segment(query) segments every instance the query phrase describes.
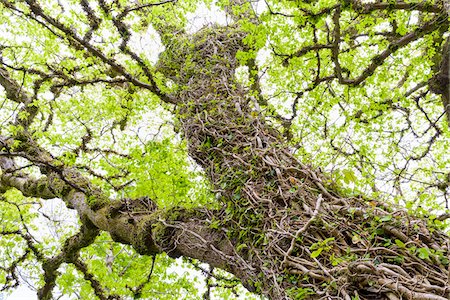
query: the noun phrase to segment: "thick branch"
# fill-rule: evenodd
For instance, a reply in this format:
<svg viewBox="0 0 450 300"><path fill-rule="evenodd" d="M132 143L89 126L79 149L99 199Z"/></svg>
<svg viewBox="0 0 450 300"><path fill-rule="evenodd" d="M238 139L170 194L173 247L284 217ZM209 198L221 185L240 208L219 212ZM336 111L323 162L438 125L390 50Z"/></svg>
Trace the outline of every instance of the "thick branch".
<svg viewBox="0 0 450 300"><path fill-rule="evenodd" d="M406 10L413 11L413 10L432 13L441 13L443 10L443 1L423 1L411 3L409 2L398 1L384 2L378 1L374 3L364 3L360 0L352 0L351 3L354 9L360 13L367 14L377 10Z"/></svg>
<svg viewBox="0 0 450 300"><path fill-rule="evenodd" d="M341 84L358 85L372 75L379 66L381 66L388 57L399 49L405 46L431 32L448 23L447 18L447 14L442 14L436 17L431 21L426 23L414 31L413 31L390 43L390 45L382 52L371 59L369 66L364 69L360 76L359 76L354 79L343 78L338 56L339 50L340 35L339 20L339 10L337 9L334 15L333 20L335 24L334 37L333 60L335 64L335 70Z"/></svg>
<svg viewBox="0 0 450 300"><path fill-rule="evenodd" d="M75 263L81 249L88 246L93 243L100 231L90 223L89 225L83 225L77 234L67 239L59 255L46 259L42 260L42 267L44 271L44 285L38 290L38 296L40 300L48 300L52 299L52 292L56 284L56 279L59 274L57 270L63 262L70 263ZM102 298L106 300L106 297Z"/></svg>
<svg viewBox="0 0 450 300"><path fill-rule="evenodd" d="M115 241L131 245L141 254L151 255L162 252L167 252L171 257L185 256L197 259L215 266L229 271L241 278L250 289L250 279L254 276L252 268L235 252L235 248L224 232L210 228L210 220L217 212L205 210L186 210L174 208L168 211L159 211L154 203L148 198L143 199L112 201L98 209L94 209L89 206L89 196L76 185L82 176L74 170L64 170L60 173L51 172L45 176L35 179L28 175L20 172L15 172L16 167L12 158L0 155L0 167L2 172L0 176L0 192L4 192L9 188L13 187L21 191L27 197L39 197L47 199L58 197L63 199L69 207L76 209L85 229L78 235L68 240L62 253L58 256L48 261L45 268L48 279L40 292L44 300L50 297L56 274L57 265L63 262L73 262L70 255L74 253L74 249L81 249L97 235L97 229L108 232ZM8 149L7 139L3 137L3 147ZM72 174L70 178L60 174ZM49 161L50 165L55 162Z"/></svg>
<svg viewBox="0 0 450 300"><path fill-rule="evenodd" d="M27 95L22 86L17 83L14 79L12 79L9 73L4 67L0 65L0 85L2 85L6 92L6 96L11 100L18 103L21 103L23 106L17 116L16 124L20 124L26 128L29 126L36 115L38 111L37 105L32 104L32 98ZM25 114L25 118L21 117L22 114Z"/></svg>

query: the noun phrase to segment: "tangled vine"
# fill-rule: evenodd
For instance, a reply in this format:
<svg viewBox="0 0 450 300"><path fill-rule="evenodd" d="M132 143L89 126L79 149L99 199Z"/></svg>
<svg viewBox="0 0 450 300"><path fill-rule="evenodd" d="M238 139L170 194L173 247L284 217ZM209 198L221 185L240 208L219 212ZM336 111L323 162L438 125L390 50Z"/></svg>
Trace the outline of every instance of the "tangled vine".
<svg viewBox="0 0 450 300"><path fill-rule="evenodd" d="M235 53L246 48L243 42L246 34L234 27L213 27L203 29L194 35L178 38L176 47L172 47L161 55L158 70L174 81L178 88L172 95L178 101L177 113L189 147L189 154L205 170L224 206L222 218L214 221L212 226L228 228L227 234L244 260L248 262L254 281L243 283L249 288L275 299L443 299L450 298L449 280L448 239L430 220L410 216L404 209L392 210L379 201L357 197L346 197L321 173L298 161L276 126L267 121L247 89L238 83L234 73L239 64Z"/></svg>

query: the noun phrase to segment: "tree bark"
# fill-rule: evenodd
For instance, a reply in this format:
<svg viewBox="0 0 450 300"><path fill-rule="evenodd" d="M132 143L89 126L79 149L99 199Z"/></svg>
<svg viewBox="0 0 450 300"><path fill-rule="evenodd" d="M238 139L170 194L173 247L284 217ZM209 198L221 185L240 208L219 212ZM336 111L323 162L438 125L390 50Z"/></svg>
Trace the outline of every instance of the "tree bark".
<svg viewBox="0 0 450 300"><path fill-rule="evenodd" d="M247 90L237 82L234 75L238 62L235 57L237 51L245 50L244 33L233 27L215 27L201 31L193 36L185 36L184 47L171 47L172 52L161 55L159 70L181 87L180 91L172 96L178 104L178 114L183 132L188 142L190 156L202 167L221 196L227 215L222 222L240 255L254 270L254 286L257 291L274 299L293 297L323 298L339 296L345 299L357 296L361 299L445 299L449 298L447 237L424 220L411 217L404 211L391 209L375 199L343 196L323 174L301 163L295 158L281 133L265 119Z"/></svg>

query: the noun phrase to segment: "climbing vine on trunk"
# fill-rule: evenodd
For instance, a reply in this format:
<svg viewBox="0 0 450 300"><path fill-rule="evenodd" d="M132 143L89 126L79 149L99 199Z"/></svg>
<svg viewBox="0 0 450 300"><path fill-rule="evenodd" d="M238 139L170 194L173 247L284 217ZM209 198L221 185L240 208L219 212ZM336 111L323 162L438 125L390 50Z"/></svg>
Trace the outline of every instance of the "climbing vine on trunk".
<svg viewBox="0 0 450 300"><path fill-rule="evenodd" d="M226 234L233 242L242 259L248 263L251 281L244 284L251 289L275 299L292 298L296 299L337 297L358 299L447 299L450 295L448 287L448 237L442 233L429 220L412 217L405 210L389 208L375 199L365 199L361 196L346 197L325 176L297 159L280 131L265 116L247 89L238 83L235 74L239 63L235 56L238 51L245 51L245 33L237 27L216 27L204 29L191 36L176 37L179 47L170 47L170 53L161 54L158 70L171 79L178 88L171 96L177 104L177 113L183 133L188 142L189 155L204 169L221 201L225 211L211 223L216 228L227 228ZM427 280L423 280L423 274L427 274Z"/></svg>

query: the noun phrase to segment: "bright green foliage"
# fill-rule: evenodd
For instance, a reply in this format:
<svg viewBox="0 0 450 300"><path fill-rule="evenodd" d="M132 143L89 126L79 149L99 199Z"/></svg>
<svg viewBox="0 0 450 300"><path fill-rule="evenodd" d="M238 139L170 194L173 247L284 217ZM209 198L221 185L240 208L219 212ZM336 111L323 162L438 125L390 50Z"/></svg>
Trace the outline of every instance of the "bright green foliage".
<svg viewBox="0 0 450 300"><path fill-rule="evenodd" d="M294 2L267 1L272 11L283 12L284 15L266 12L260 18L262 22L260 29L268 34L270 41L262 50L266 55L260 56L261 70L267 68L266 83L262 86L267 97L273 97L270 103L281 114L289 117L292 104L299 92L306 91L296 102L297 116L293 121L293 144L301 144L297 151L303 160L333 171L333 180L348 192L381 195L391 198L402 189L402 203L412 201L415 205L430 205L436 208L444 201L444 193L431 185L436 181L446 181L449 165L441 160L449 148L448 127L439 96L427 92L422 99L404 96L408 91L431 78L436 48L444 43L443 31L437 31L400 49L390 56L375 72L356 88L340 84L335 80L318 86L310 91L315 79L333 75L334 71L331 49L325 48L315 51L307 51L299 57L297 50L316 44L328 45L334 25L330 15L326 14L315 17L313 22L303 11L317 12L341 2L337 1L314 1ZM361 15L352 10L342 9L339 22L342 35L341 50L339 58L344 77L357 78L376 55L387 49L389 42L417 29L422 18L426 19L429 14L406 10L378 11L368 15ZM395 23L397 36L386 38L385 34L392 30ZM425 192L430 198L426 201L420 201L420 195ZM316 68L320 58L320 69ZM396 170L402 174L392 174ZM433 128L434 121L438 126Z"/></svg>

